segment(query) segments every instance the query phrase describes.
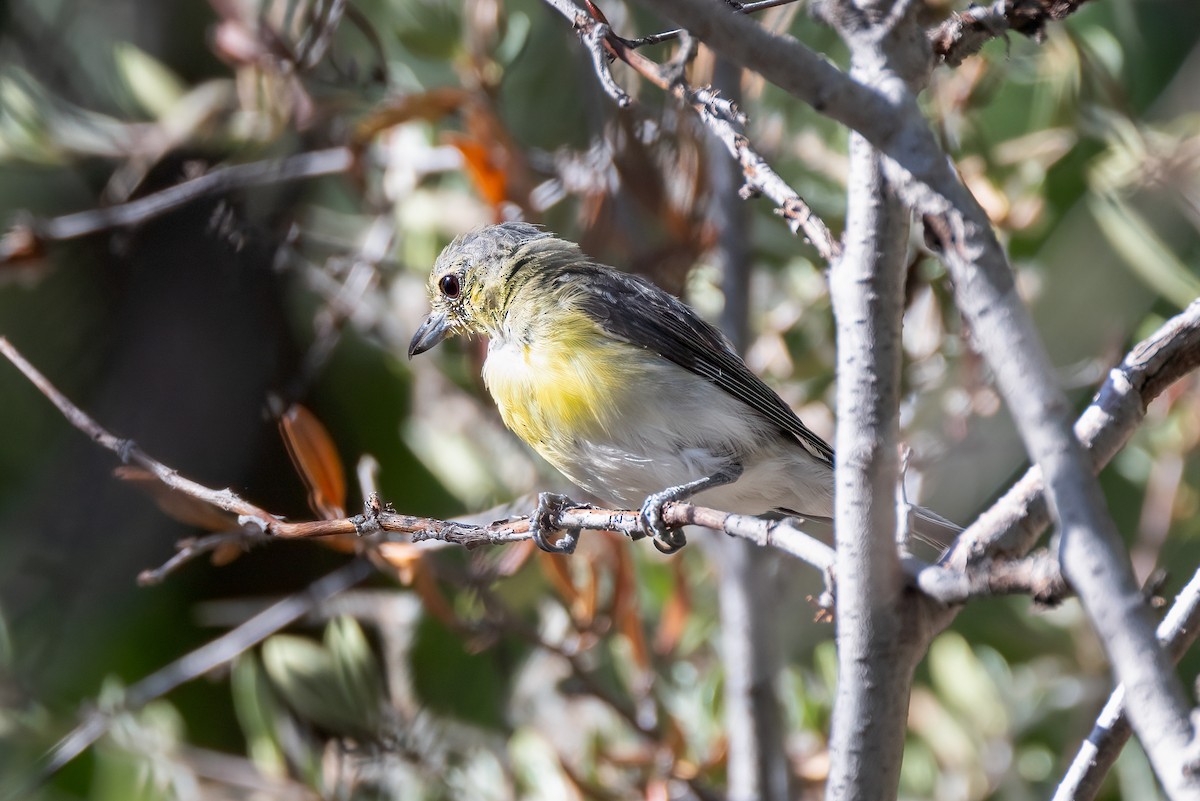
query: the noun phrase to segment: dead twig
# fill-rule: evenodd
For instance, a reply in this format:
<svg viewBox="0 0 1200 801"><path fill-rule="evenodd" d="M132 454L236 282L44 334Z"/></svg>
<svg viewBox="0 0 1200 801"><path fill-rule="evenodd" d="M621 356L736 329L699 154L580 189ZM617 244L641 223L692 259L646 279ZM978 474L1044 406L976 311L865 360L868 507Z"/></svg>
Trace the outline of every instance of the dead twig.
<svg viewBox="0 0 1200 801"><path fill-rule="evenodd" d="M978 53L987 42L1013 31L1038 40L1043 36L1046 24L1064 19L1089 0L995 0L990 5L972 6L961 13L956 13L927 33L936 60L951 66L958 66L967 58Z"/></svg>
<svg viewBox="0 0 1200 801"><path fill-rule="evenodd" d="M672 94L684 105L691 108L741 166L745 182L740 194L745 198L762 195L772 199L794 234L802 231L824 260L831 263L841 256L841 246L825 224L797 192L786 183L754 148L745 133L746 117L733 103L720 97L711 87L691 87L683 78L685 64L673 60L670 64L661 65L636 51L637 41L626 40L613 32L598 7L589 1L587 13L570 0L545 0L574 25L591 58L601 85L620 108L628 107L633 99L613 78L608 63L613 59L619 59L656 86ZM694 43L683 53L694 53ZM682 34L675 31L671 38L679 38ZM749 6L741 6L743 14Z"/></svg>
<svg viewBox="0 0 1200 801"><path fill-rule="evenodd" d="M282 599L237 627L147 676L126 689L117 707L93 710L85 714L80 724L53 747L34 770L31 791L84 751L104 734L118 714L136 711L185 683L204 675L225 664L293 622L303 617L331 598L368 577L374 568L365 559L355 559L315 582L305 590Z"/></svg>
<svg viewBox="0 0 1200 801"><path fill-rule="evenodd" d="M347 172L355 165L355 152L346 146L295 154L282 158L223 167L130 202L46 219L30 219L17 222L0 240L0 264L36 254L45 243L69 240L109 230L139 225L197 200L256 185L275 184Z"/></svg>

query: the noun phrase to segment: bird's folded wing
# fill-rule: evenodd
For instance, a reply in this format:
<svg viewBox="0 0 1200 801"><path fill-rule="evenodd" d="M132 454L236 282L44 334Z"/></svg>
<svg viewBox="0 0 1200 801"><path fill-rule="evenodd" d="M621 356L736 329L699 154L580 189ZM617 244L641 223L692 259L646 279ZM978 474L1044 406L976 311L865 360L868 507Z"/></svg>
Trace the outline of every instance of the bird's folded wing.
<svg viewBox="0 0 1200 801"><path fill-rule="evenodd" d="M820 437L807 428L790 407L745 365L722 334L679 300L642 279L592 265L580 265L579 270L588 273L586 281L576 284L588 287L588 293L579 300L582 310L610 335L639 347L651 349L672 362L710 381L792 435L816 459L832 467L834 459L832 448Z"/></svg>

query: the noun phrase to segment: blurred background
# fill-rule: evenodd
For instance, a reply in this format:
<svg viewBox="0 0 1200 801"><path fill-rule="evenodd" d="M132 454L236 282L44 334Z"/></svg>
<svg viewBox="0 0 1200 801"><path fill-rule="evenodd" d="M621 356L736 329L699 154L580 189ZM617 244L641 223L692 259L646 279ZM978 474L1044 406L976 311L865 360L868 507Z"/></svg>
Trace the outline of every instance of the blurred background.
<svg viewBox="0 0 1200 801"><path fill-rule="evenodd" d="M425 274L452 236L504 217L539 221L605 262L645 275L735 329L744 323L746 360L822 435L832 438L833 330L823 262L761 199L731 203L727 158L692 115L617 64L613 72L638 102L618 112L564 17L536 0L176 0L10 0L0 5L0 207L7 236L0 248L0 332L97 421L188 477L241 495L289 520L330 515L330 504L314 509L304 476L323 471L333 507L360 508L360 459L374 457L380 495L404 513L445 517L480 512L538 490L571 488L504 430L478 379L484 343L456 341L410 363L402 353L426 308ZM552 559L521 545L475 551L397 546L362 583L207 676L129 710L123 689L342 566L353 543L282 542L190 561L153 586L138 586L139 573L169 560L179 539L221 528L113 474L119 461L70 426L6 361L0 374L0 797L119 799L198 798L720 798L728 754L714 551L694 547L671 559L612 535L591 534L573 559ZM923 99L932 124L1001 234L1060 375L1081 407L1128 347L1200 294L1200 9L1190 0L1113 0L1088 5L1037 43L1012 35L955 69L940 67ZM1020 598L974 602L936 642L918 674L901 792L908 799L1046 798L1110 690L1103 654L1074 600L1045 611ZM905 330L904 432L911 498L965 525L1024 470L1024 455L936 262L926 256L914 231ZM1190 378L1168 391L1102 479L1140 578L1169 601L1200 557L1200 394ZM777 682L793 797L820 797L835 666L831 624L814 622L821 577L779 555L770 567L782 670ZM836 232L843 228L846 133L759 78L722 68L702 49L689 78L739 94L753 144ZM259 180L86 236L19 236L67 229L44 221L125 203L232 164L268 164ZM91 707L110 711L108 734L46 782L29 786L38 758ZM802 0L759 15L844 65L845 50ZM1105 788L1107 798L1150 799L1158 792L1144 757L1131 744ZM270 400L295 405L318 455L292 461ZM639 8L603 4L613 29L630 38L673 27ZM735 225L747 255L731 262L719 241ZM930 1L923 12L931 26L962 6ZM300 179L269 166L287 158L311 175ZM666 61L672 43L643 51Z"/></svg>

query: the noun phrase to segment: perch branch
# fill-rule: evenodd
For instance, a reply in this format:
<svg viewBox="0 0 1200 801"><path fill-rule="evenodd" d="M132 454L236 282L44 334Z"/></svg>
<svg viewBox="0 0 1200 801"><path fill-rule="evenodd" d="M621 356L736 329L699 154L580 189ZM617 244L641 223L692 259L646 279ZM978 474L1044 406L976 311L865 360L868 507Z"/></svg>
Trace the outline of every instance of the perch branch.
<svg viewBox="0 0 1200 801"><path fill-rule="evenodd" d="M369 499L362 514L333 520L284 521L226 489L218 491L181 476L178 472L146 454L132 440L117 438L70 401L5 338L0 336L0 354L7 358L58 408L68 422L101 446L115 453L125 463L134 463L149 472L167 487L239 517L238 522L268 536L286 539L310 538L341 535L355 535L367 538L365 542L441 540L472 548L532 539L526 516L484 525L400 514L374 497ZM669 526L699 525L784 551L825 572L833 566L833 549L804 532L794 518L770 520L744 515L737 515L684 503L672 503L664 509L664 519ZM600 510L589 507L567 507L548 522L556 529L609 530L632 537L643 532L637 511ZM196 545L196 555L208 551Z"/></svg>

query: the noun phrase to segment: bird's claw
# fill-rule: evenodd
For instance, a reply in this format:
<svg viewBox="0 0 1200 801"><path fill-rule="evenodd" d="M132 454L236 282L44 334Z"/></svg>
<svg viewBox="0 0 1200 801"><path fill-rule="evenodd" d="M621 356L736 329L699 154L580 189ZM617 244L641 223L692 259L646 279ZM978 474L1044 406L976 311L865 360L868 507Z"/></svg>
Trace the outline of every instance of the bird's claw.
<svg viewBox="0 0 1200 801"><path fill-rule="evenodd" d="M663 517L663 505L673 499L669 497L665 498L658 495L651 495L644 503L640 511L639 517L645 534L651 538L655 548L665 555L674 554L687 544L686 537L682 528L669 528L666 524Z"/></svg>
<svg viewBox="0 0 1200 801"><path fill-rule="evenodd" d="M579 529L562 530L560 538L551 540L549 535L558 530L557 518L563 510L576 505L569 497L557 493L543 492L538 495L537 505L529 524L531 537L537 546L545 552L557 554L570 554L574 552L579 540Z"/></svg>

